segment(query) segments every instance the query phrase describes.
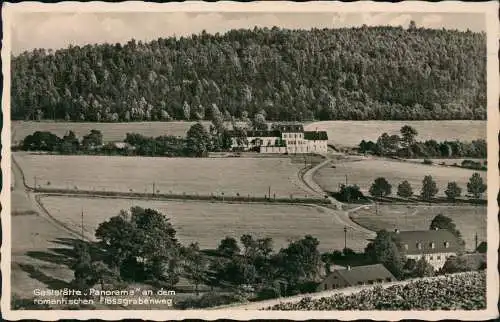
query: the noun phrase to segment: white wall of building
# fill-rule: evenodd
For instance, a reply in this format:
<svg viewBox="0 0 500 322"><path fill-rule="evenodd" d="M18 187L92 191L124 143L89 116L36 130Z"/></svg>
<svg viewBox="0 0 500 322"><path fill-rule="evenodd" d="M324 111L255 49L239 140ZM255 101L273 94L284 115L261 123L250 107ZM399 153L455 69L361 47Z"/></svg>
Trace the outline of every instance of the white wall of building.
<svg viewBox="0 0 500 322"><path fill-rule="evenodd" d="M436 270L437 270L441 269L444 265L447 259L448 258L452 256L456 256L456 253L452 252L449 253L445 253L423 254L418 254L406 255L407 260L408 259L413 259L417 261L423 256L425 257L426 261L430 263L434 268Z"/></svg>

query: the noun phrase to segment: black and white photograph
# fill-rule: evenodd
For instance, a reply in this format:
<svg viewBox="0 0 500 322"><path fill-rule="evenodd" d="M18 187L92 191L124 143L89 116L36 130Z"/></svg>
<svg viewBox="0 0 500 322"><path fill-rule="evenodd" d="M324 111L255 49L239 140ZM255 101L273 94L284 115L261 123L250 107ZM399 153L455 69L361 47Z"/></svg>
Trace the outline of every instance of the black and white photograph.
<svg viewBox="0 0 500 322"><path fill-rule="evenodd" d="M295 3L267 1L248 3L115 3L4 4L2 8L3 123L2 134L2 310L7 318L55 319L60 318L221 318L240 319L263 318L306 319L314 318L455 319L474 320L498 317L498 207L495 201L499 190L498 154L498 3L429 3L414 1L395 3Z"/></svg>

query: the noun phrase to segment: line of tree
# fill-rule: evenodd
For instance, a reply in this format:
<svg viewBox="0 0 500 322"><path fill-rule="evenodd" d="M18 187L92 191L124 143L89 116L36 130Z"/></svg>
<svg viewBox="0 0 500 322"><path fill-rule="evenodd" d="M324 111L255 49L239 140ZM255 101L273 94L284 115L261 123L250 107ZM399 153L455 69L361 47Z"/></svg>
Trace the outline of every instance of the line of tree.
<svg viewBox="0 0 500 322"><path fill-rule="evenodd" d="M486 119L486 34L468 31L380 26L372 27L363 26L358 28L297 30L276 28L255 28L251 30L232 30L224 34L209 34L205 32L187 37L160 38L146 43L132 39L125 44L100 44L70 47L56 51L41 49L25 52L12 58L12 102L11 111L13 119L55 119L94 122L111 122L157 120L200 120L209 118L211 104L220 105L223 115L236 118L253 117L262 109L269 120L347 120Z"/></svg>
<svg viewBox="0 0 500 322"><path fill-rule="evenodd" d="M486 140L482 139L474 140L470 142L462 142L457 140L438 142L435 140L429 140L422 142L415 141L418 134L415 128L405 125L400 129L400 135L383 133L375 142L362 140L358 147L358 151L362 153L370 153L382 156L394 156L406 158L428 158L432 157L441 158L460 158L464 157L477 158L486 158L487 154L487 145Z"/></svg>
<svg viewBox="0 0 500 322"><path fill-rule="evenodd" d="M204 125L198 122L190 127L185 138L173 136L168 136L148 137L141 134L133 133L127 133L123 142L130 146L122 146L113 142L104 144L102 133L97 130L92 130L81 139L76 136L74 132L70 130L62 138L48 131L37 131L32 134L25 137L19 147L15 147L25 151L44 151L65 154L76 154L80 153L91 154L108 154L154 156L183 157L201 157L206 156L208 152L225 151L229 150L232 144L232 140L228 130L224 127L218 130L211 124L208 131ZM241 138L245 138L245 134L244 130L240 130L241 134Z"/></svg>
<svg viewBox="0 0 500 322"><path fill-rule="evenodd" d="M467 184L467 191L473 199L480 199L486 191L487 187L479 173L473 173ZM383 176L375 179L370 187L369 192L371 196L378 198L386 197L392 194L392 185ZM431 201L439 191L437 184L430 174L424 177L419 197L425 201ZM462 196L462 189L455 180L448 183L445 191L444 192L446 196L450 201L454 201ZM397 186L397 196L404 198L410 198L414 197L414 190L410 183L406 179Z"/></svg>

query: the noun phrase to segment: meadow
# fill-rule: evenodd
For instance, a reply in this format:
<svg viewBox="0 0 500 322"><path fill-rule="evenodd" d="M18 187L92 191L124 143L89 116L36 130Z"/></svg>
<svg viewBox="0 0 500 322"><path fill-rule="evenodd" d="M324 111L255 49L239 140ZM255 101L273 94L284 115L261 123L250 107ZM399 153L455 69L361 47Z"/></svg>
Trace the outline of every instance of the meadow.
<svg viewBox="0 0 500 322"><path fill-rule="evenodd" d="M84 212L84 229L86 237L93 238L95 230L99 224L118 214L122 210L127 210L134 206L156 209L170 218L179 239L185 245L194 242L199 242L201 248L215 249L220 240L226 236L232 236L238 239L244 234L252 234L257 237L272 237L276 249L286 246L290 240L299 239L309 234L320 240L319 250L326 251L344 248L344 238L343 225L339 224L329 210L311 206L256 204L249 205L245 204L212 203L193 201L155 201L123 199L86 198L46 196L41 200L45 208L58 220L63 222L69 227L78 231L81 227L81 212ZM363 250L367 242L363 233L347 230L348 247L358 250Z"/></svg>
<svg viewBox="0 0 500 322"><path fill-rule="evenodd" d="M486 138L486 121L459 121L453 120L451 121L326 121L306 123L304 128L309 131L319 130L328 132L329 143L340 146L357 146L361 140L369 140L376 141L379 136L385 132L389 134L398 134L401 127L405 125L412 125L418 132L418 140L434 139L438 141L449 140L459 140L470 141L474 139ZM122 141L127 133L137 133L149 136L171 135L178 136L185 136L189 128L194 122L173 121L169 122L141 122L119 123L93 123L55 122L45 121L41 122L23 121L13 121L11 126L12 130L11 140L14 144L35 131L49 131L60 136L65 135L68 130L73 130L78 137L85 135L92 129L100 130L103 134L104 141ZM204 121L207 126L210 122Z"/></svg>
<svg viewBox="0 0 500 322"><path fill-rule="evenodd" d="M400 130L402 126L409 125L415 128L418 133L417 140L422 141L433 139L437 141L452 140L471 141L477 139L486 139L486 121L452 120L448 121L325 121L312 123L305 126L306 130L312 130L327 131L330 144L341 146L358 146L361 140L370 140L375 142L380 135L385 132L390 135L395 134L400 135Z"/></svg>
<svg viewBox="0 0 500 322"><path fill-rule="evenodd" d="M80 138L87 134L93 129L101 131L104 142L117 141L123 141L127 133L137 133L153 137L165 135L181 136L184 137L189 129L196 122L184 122L180 121L174 122L141 122L119 123L96 123L86 122L82 123L74 122L53 122L45 121L41 122L25 121L12 121L11 130L11 142L15 144L36 131L49 131L61 137L71 130Z"/></svg>
<svg viewBox="0 0 500 322"><path fill-rule="evenodd" d="M392 231L396 228L400 230L425 230L429 229L432 219L438 214L442 214L452 219L458 229L462 234L467 249L474 249L475 245L475 235L477 232L478 238L478 242L487 241L487 210L485 206L456 206L440 205L426 206L422 205L386 204L379 204L377 214L374 206L367 209L360 209L349 216L357 223L371 230L376 231L383 229Z"/></svg>
<svg viewBox="0 0 500 322"><path fill-rule="evenodd" d="M263 197L271 190L271 196L282 197L305 197L308 192L303 189L297 173L303 164L293 163L287 158L166 158L140 157L98 156L77 156L45 155L25 153L14 153L14 157L24 171L28 186L34 186L36 175L37 186L48 188L106 191L148 193L153 192L153 183L156 193L213 195L237 196L235 195Z"/></svg>
<svg viewBox="0 0 500 322"><path fill-rule="evenodd" d="M331 166L324 167L315 173L314 180L324 189L330 191L338 191L339 184L345 184L347 175L347 180L348 184L357 184L363 193L367 193L374 180L378 177L385 177L392 186L392 195L396 195L397 191L397 186L404 180L408 180L412 187L414 194L420 194L423 177L430 174L436 182L439 190L437 196L443 196L448 183L455 180L462 189L462 195L467 194L467 183L472 174L478 172L486 181L486 172L452 167L446 167L420 164L412 162L407 162L377 159L369 159L358 161L336 162Z"/></svg>

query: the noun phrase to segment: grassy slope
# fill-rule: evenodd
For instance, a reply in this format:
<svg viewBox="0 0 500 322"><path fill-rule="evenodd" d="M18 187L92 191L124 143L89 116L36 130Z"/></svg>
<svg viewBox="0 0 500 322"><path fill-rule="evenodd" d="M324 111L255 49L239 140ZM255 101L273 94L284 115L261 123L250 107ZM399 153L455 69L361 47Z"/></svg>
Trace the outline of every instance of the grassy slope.
<svg viewBox="0 0 500 322"><path fill-rule="evenodd" d="M325 189L331 191L337 191L340 183L345 183L347 174L349 184L357 184L365 194L368 191L371 185L377 177L385 177L392 186L392 193L396 194L398 185L404 180L408 180L412 186L414 193L419 194L424 176L431 175L438 185L438 195L444 195L448 181L456 181L462 189L462 195L467 193L467 183L469 179L475 171L466 169L442 167L438 166L418 164L410 162L391 161L387 160L375 159L351 162L338 162L334 164L336 168L326 167L319 170L314 177L314 180ZM487 172L479 171L480 174L485 180Z"/></svg>
<svg viewBox="0 0 500 322"><path fill-rule="evenodd" d="M457 121L453 120L451 121L331 121L315 122L306 126L306 130L322 130L327 131L330 143L341 146L357 146L363 140L369 140L376 141L381 134L386 132L390 135L395 134L400 135L400 128L405 125L412 125L418 132L417 140L426 140L433 139L437 141L452 140L458 139L459 140L470 141L474 139L486 138L486 121Z"/></svg>
<svg viewBox="0 0 500 322"><path fill-rule="evenodd" d="M178 233L179 240L186 244L191 242L198 241L201 248L215 248L220 240L227 235L237 237L249 233L261 237L273 237L275 249L285 246L290 239L298 239L309 233L320 240L320 250L342 249L344 245L344 239L343 226L338 224L329 214L319 208L304 206L272 205L256 204L250 205L197 202L193 201L185 202L174 202L116 199L111 200L103 199L70 198L64 197L44 197L42 201L44 205L53 216L76 229L80 228L81 216L81 209L85 212L84 223L86 234L91 237L98 224L117 214L123 209L128 209L132 206L151 207L157 209L168 216ZM361 251L366 245L365 235L348 231L348 246Z"/></svg>
<svg viewBox="0 0 500 322"><path fill-rule="evenodd" d="M242 196L248 195L262 197L268 193L271 186L271 195L276 194L277 197L289 197L291 193L296 197L304 197L308 193L301 188L297 173L304 164L292 163L289 159L279 158L210 158L206 159L192 158L111 157L103 156L75 156L37 155L21 153L16 153L16 159L24 170L28 184L32 186L36 174L38 186L67 189L93 190L122 191L147 192L151 193L155 182L155 189L163 193L190 194L210 195L223 193L228 196L234 196L238 193Z"/></svg>

